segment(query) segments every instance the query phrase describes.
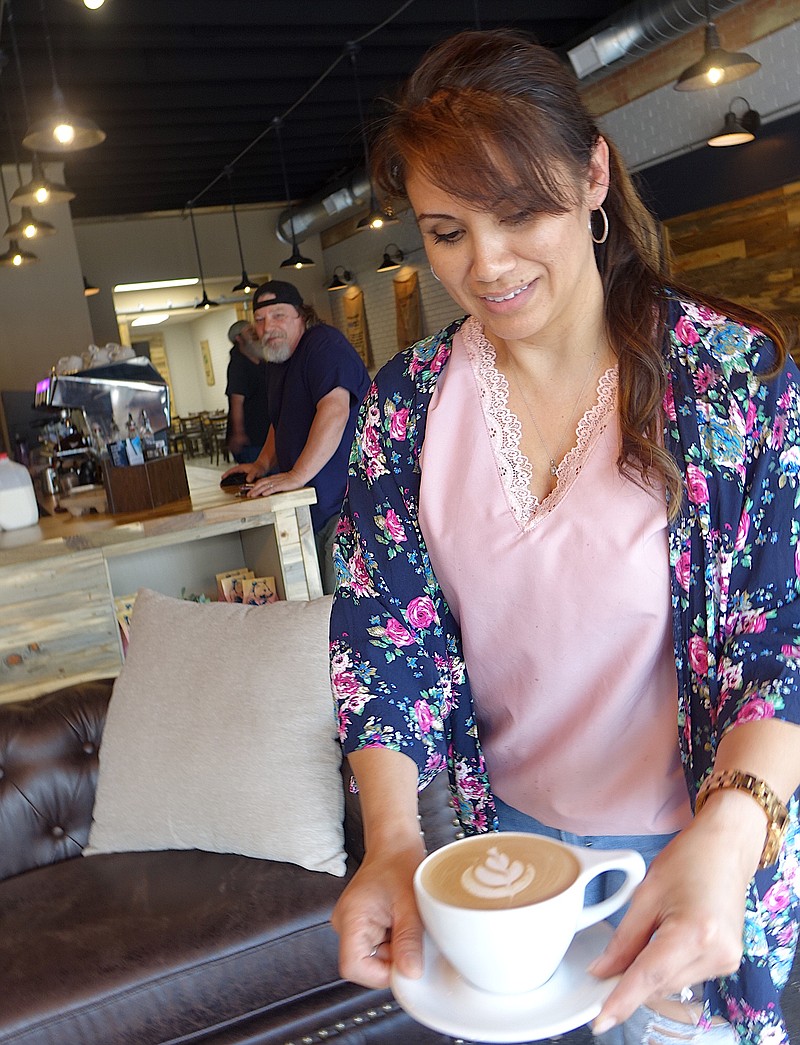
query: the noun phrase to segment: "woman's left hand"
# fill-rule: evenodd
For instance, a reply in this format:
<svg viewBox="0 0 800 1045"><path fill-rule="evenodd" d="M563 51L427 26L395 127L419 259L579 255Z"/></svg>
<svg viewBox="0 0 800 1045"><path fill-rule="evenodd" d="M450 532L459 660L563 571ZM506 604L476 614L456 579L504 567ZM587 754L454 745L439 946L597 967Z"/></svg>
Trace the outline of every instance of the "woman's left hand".
<svg viewBox="0 0 800 1045"><path fill-rule="evenodd" d="M679 833L653 862L604 954L589 969L600 978L623 974L592 1025L595 1035L623 1022L642 1004L653 1004L671 994L678 994L687 986L736 971L741 961L746 893L760 857L765 835L764 814L749 796L730 791L718 793L720 801L709 800L701 814Z"/></svg>

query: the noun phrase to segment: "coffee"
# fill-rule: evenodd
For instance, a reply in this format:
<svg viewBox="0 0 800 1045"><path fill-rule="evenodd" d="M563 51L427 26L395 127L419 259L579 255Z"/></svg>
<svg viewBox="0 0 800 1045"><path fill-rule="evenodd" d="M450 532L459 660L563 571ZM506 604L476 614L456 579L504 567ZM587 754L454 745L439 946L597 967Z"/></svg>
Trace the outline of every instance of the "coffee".
<svg viewBox="0 0 800 1045"><path fill-rule="evenodd" d="M570 887L577 877L580 869L578 861L569 850L540 836L502 833L493 834L471 839L469 845L448 847L430 857L423 873L422 884L433 898L456 907L478 910L493 910L521 907L552 898Z"/></svg>

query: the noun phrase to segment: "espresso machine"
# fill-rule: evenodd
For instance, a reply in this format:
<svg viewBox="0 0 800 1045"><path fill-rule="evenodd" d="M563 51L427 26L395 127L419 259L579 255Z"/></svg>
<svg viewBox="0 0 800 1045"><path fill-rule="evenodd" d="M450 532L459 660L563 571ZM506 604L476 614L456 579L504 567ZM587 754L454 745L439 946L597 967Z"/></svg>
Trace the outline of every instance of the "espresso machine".
<svg viewBox="0 0 800 1045"><path fill-rule="evenodd" d="M77 487L84 489L102 482L102 459L108 457L107 447L133 435L146 434L152 453L163 455L167 454L170 417L169 387L147 357L135 358L65 375L53 373L36 384L34 405L48 411L51 416L43 419L39 448L32 454L31 471L39 481L40 492L46 496L64 495Z"/></svg>

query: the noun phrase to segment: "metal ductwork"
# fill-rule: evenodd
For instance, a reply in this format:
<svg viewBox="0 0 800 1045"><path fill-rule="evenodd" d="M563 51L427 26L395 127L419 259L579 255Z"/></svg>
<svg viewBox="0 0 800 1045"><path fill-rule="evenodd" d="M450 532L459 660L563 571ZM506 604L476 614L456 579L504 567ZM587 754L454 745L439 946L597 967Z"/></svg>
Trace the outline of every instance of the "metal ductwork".
<svg viewBox="0 0 800 1045"><path fill-rule="evenodd" d="M674 40L718 15L744 2L743 0L701 0L638 0L619 11L609 19L595 27L591 36L566 52L578 78L582 80L615 63L629 63Z"/></svg>
<svg viewBox="0 0 800 1045"><path fill-rule="evenodd" d="M319 233L360 210L370 200L371 186L370 181L363 169L354 173L344 182L326 190L293 208L287 208L280 213L276 223L276 234L278 239L287 245L291 245L293 225L296 242L301 242L315 233Z"/></svg>
<svg viewBox="0 0 800 1045"><path fill-rule="evenodd" d="M744 0L682 0L637 0L594 28L591 36L566 52L578 79L600 79L603 70L612 65L619 67L642 57L720 14L746 1ZM293 241L290 220L294 227L295 240L299 243L356 213L369 201L371 186L365 171L359 170L342 182L311 198L281 212L276 223L276 234L279 240L288 245Z"/></svg>

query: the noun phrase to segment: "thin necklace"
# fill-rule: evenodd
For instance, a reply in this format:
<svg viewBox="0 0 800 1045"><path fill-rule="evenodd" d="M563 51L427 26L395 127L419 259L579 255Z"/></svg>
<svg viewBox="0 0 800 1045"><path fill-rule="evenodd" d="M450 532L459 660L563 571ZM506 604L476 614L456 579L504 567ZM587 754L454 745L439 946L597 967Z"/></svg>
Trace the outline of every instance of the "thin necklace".
<svg viewBox="0 0 800 1045"><path fill-rule="evenodd" d="M511 367L518 390L532 422L535 430L549 460L549 470L552 477L557 477L558 471L558 465L546 442L538 425L520 381L517 366L512 354L507 352ZM592 354L587 372L572 410L568 416L556 447L557 452L564 445L567 433L577 411L586 389L589 380L593 372L597 354L596 348Z"/></svg>

